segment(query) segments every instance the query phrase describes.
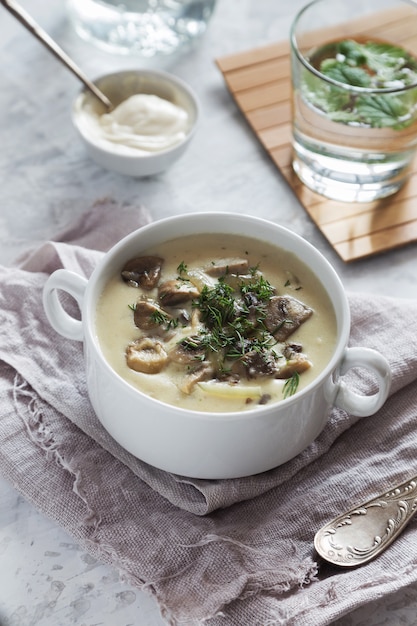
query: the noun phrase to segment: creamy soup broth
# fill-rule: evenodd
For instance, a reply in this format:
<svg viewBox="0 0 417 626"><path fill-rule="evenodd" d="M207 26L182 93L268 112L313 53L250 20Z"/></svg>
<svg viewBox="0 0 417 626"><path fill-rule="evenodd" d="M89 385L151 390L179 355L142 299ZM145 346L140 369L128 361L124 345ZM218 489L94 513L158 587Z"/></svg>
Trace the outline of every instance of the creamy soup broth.
<svg viewBox="0 0 417 626"><path fill-rule="evenodd" d="M236 257L248 259L249 267L257 267L267 281L273 285L279 295L288 295L299 300L313 310L313 314L291 335L289 341L300 343L312 366L300 375L296 393L310 383L323 369L331 358L336 343L336 319L331 301L322 285L309 269L293 255L263 242L243 237L215 234L188 236L169 241L140 253L140 255L156 255L164 259L160 282L178 277L180 264L185 264L189 270L198 269L212 264L213 260ZM132 308L144 292L147 297L156 297L157 288L146 292L132 286L122 280L119 272L107 284L98 303L96 321L97 338L106 359L114 370L131 385L160 401L190 410L208 412L225 412L255 409L260 400L256 393L254 397L241 391L245 387L251 390L262 388L262 398L267 398L268 404L282 400L285 379L270 377L258 377L248 380L243 378L235 387L241 390L236 394L227 383L221 383L220 393L214 392L212 387L196 384L189 394L180 390L185 371L175 363L171 363L160 372L149 374L133 370L127 365L126 356L127 345L145 335L144 331L134 325ZM173 348L180 338L191 334L189 328L178 327L174 336L165 342L167 349Z"/></svg>

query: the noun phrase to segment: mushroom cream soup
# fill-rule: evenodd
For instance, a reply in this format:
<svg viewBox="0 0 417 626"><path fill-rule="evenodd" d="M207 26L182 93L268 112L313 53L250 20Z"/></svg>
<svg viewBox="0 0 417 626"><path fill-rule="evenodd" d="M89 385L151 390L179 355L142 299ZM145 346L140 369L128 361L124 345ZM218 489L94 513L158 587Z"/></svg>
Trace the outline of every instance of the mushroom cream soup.
<svg viewBox="0 0 417 626"><path fill-rule="evenodd" d="M310 383L330 361L336 341L336 320L331 300L317 277L292 254L264 242L244 237L214 234L181 237L142 252L127 262L105 287L97 307L96 331L103 354L114 370L129 383L143 392L161 401L195 411L220 412L240 411L279 401L296 393Z"/></svg>

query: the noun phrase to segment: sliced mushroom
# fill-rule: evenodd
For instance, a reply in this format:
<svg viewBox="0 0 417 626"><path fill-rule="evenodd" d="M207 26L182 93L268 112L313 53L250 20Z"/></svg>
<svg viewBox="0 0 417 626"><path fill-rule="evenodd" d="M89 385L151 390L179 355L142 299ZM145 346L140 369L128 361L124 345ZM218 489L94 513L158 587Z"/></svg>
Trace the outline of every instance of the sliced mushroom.
<svg viewBox="0 0 417 626"><path fill-rule="evenodd" d="M140 287L146 290L152 290L157 284L160 277L162 265L164 260L157 256L141 256L129 260L124 266L121 272L122 279L133 287Z"/></svg>
<svg viewBox="0 0 417 626"><path fill-rule="evenodd" d="M248 271L249 264L247 259L231 258L226 258L215 261L211 264L204 268L206 273L211 276L218 277L227 274L243 274Z"/></svg>
<svg viewBox="0 0 417 626"><path fill-rule="evenodd" d="M232 372L243 374L249 379L260 377L275 376L278 372L276 358L270 352L253 350L243 355L238 361L233 364Z"/></svg>
<svg viewBox="0 0 417 626"><path fill-rule="evenodd" d="M295 298L287 296L273 296L270 300L267 307L264 323L269 332L274 336L277 341L284 341L304 322L313 315L313 310Z"/></svg>
<svg viewBox="0 0 417 626"><path fill-rule="evenodd" d="M134 322L137 327L143 330L149 331L164 328L166 328L166 326L173 317L158 305L154 300L144 298L137 301L134 308Z"/></svg>
<svg viewBox="0 0 417 626"><path fill-rule="evenodd" d="M158 291L159 298L163 306L176 306L189 301L199 296L199 291L191 282L177 279L173 279L165 282L160 285Z"/></svg>
<svg viewBox="0 0 417 626"><path fill-rule="evenodd" d="M302 353L303 349L303 347L301 343L295 342L290 343L282 344L282 353L285 358L289 359L293 357L295 353Z"/></svg>
<svg viewBox="0 0 417 626"><path fill-rule="evenodd" d="M184 393L188 395L191 393L195 385L200 382L210 380L213 376L213 368L210 363L204 362L198 367L186 375L179 388Z"/></svg>
<svg viewBox="0 0 417 626"><path fill-rule="evenodd" d="M168 356L161 343L151 338L142 338L132 343L127 347L126 356L127 365L132 369L139 372L150 374L155 374L160 372L164 367L168 361Z"/></svg>
<svg viewBox="0 0 417 626"><path fill-rule="evenodd" d="M311 361L308 358L302 351L302 346L299 344L288 344L283 351L283 355L286 360L282 362L276 375L276 378L283 379L290 378L295 373L300 374L309 369L312 365Z"/></svg>
<svg viewBox="0 0 417 626"><path fill-rule="evenodd" d="M206 351L199 337L197 336L191 336L185 338L174 347L169 353L170 360L180 364L188 364L195 363L204 359Z"/></svg>

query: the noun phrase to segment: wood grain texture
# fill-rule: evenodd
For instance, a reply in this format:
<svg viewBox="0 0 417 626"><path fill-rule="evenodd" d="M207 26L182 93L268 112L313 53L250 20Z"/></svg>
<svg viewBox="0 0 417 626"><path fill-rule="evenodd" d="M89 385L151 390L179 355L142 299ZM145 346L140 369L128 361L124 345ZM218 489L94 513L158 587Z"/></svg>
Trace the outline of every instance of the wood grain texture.
<svg viewBox="0 0 417 626"><path fill-rule="evenodd" d="M290 48L289 42L282 42L227 56L216 60L227 86L250 126L311 218L343 260L348 262L376 254L417 241L417 158L414 162L410 178L402 189L391 197L371 203L345 203L327 199L312 191L302 184L292 170L292 158ZM416 34L410 32L409 19L397 14L385 14L371 24L372 35L388 39L392 30L400 31L405 42ZM319 37L335 35L333 30L321 33Z"/></svg>

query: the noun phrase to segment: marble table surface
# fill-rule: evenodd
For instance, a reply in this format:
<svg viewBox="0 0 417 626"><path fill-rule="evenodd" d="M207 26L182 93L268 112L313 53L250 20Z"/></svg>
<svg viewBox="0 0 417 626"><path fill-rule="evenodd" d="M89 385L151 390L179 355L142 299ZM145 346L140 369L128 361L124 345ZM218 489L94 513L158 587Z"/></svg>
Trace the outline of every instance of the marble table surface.
<svg viewBox="0 0 417 626"><path fill-rule="evenodd" d="M413 245L349 265L343 263L313 224L251 132L229 94L213 59L287 38L291 21L303 0L219 0L207 34L190 53L153 64L181 76L198 92L202 106L201 126L188 152L171 170L153 179L131 179L105 171L89 160L71 124L70 108L79 88L78 80L61 65L0 6L0 174L2 199L0 213L0 263L7 265L23 252L40 244L83 212L96 199L107 196L131 204L145 204L155 219L179 213L208 210L241 212L260 216L287 226L312 242L332 262L347 290L387 293L397 297L415 297L417 246ZM162 626L164 622L153 599L126 583L118 572L93 560L62 530L38 512L8 484L0 478L0 626L94 626ZM110 56L79 40L67 20L64 2L53 0L21 0L21 4L92 78L116 69L150 66L140 59ZM339 620L339 626L411 625L417 622L417 585L361 608Z"/></svg>

